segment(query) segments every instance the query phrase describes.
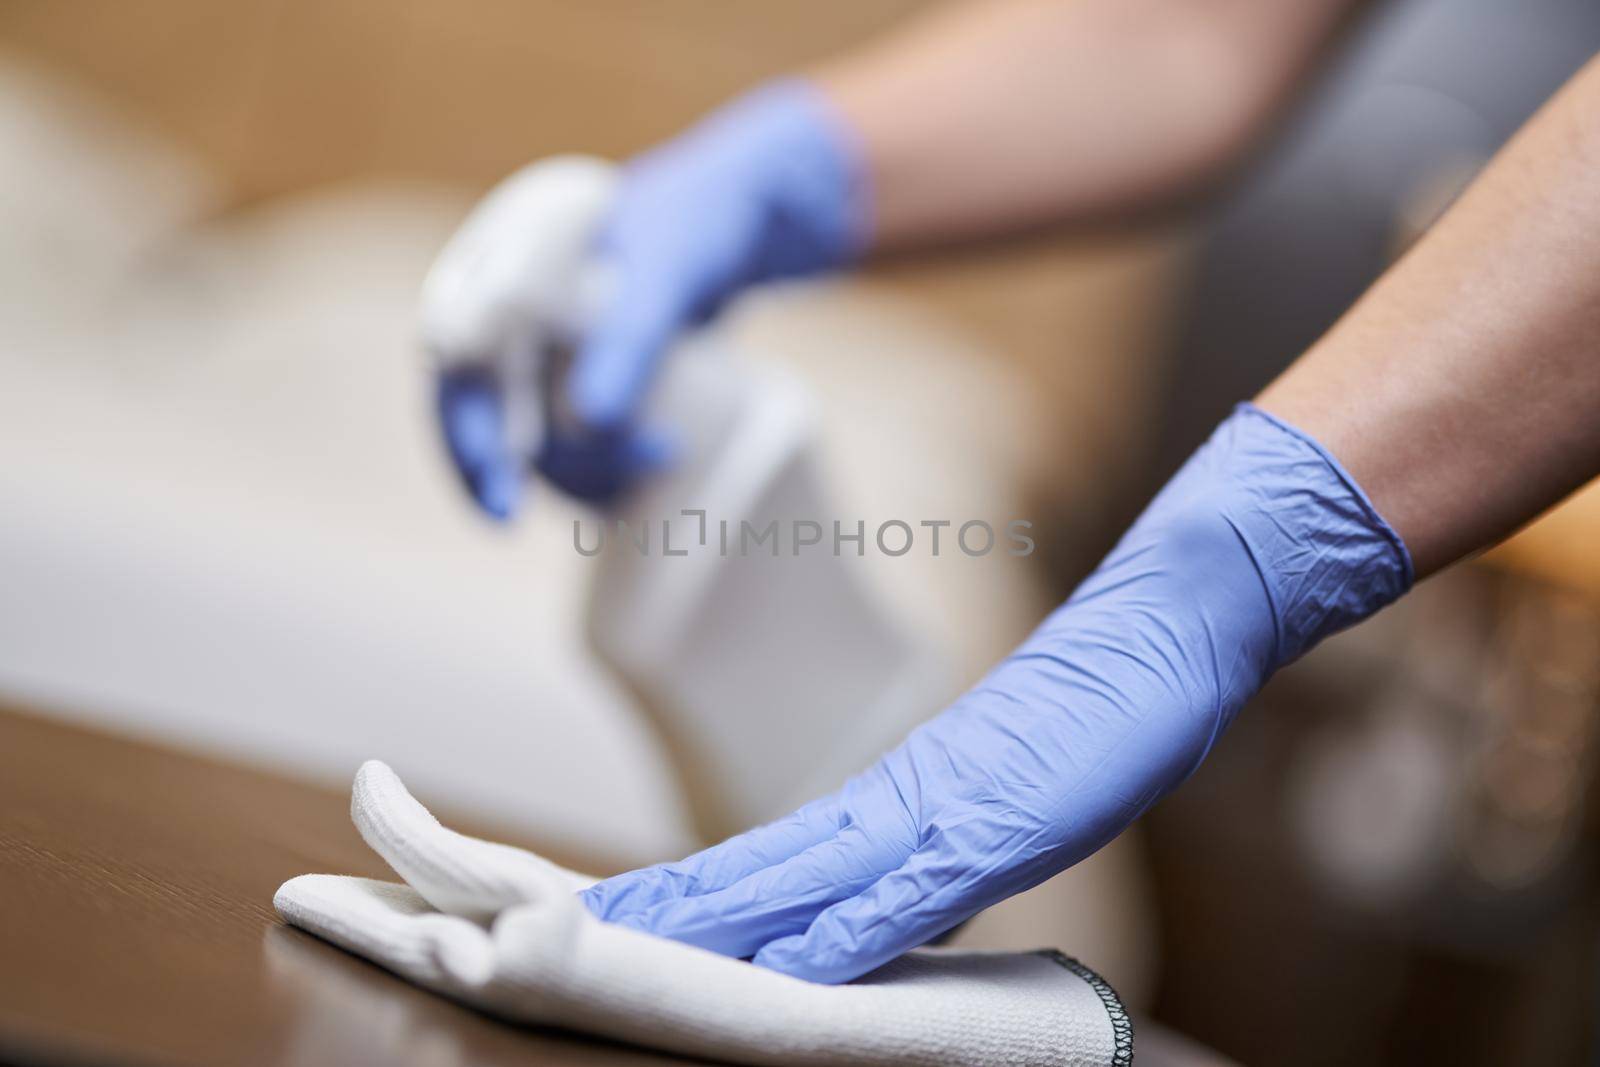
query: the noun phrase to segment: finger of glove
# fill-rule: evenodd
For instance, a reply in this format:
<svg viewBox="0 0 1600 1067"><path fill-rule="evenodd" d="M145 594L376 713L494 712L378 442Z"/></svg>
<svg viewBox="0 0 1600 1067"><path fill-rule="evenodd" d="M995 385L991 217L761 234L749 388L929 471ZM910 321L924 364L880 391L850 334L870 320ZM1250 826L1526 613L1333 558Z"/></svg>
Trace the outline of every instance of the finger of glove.
<svg viewBox="0 0 1600 1067"><path fill-rule="evenodd" d="M616 433L552 434L546 438L536 462L537 469L551 482L576 498L605 503L641 480L670 465L674 455L671 439L662 433L627 429Z"/></svg>
<svg viewBox="0 0 1600 1067"><path fill-rule="evenodd" d="M450 455L457 471L472 497L487 514L501 521L509 519L517 509L522 489L520 471L504 451L504 417L498 389L489 376L469 371L447 371L440 376L437 389L437 416Z"/></svg>
<svg viewBox="0 0 1600 1067"><path fill-rule="evenodd" d="M583 901L597 917L616 922L664 902L720 890L755 872L785 861L814 845L833 837L839 830L837 800L832 796L812 802L783 818L745 832L684 859L628 872L598 883L582 894Z"/></svg>
<svg viewBox="0 0 1600 1067"><path fill-rule="evenodd" d="M494 970L492 940L483 928L467 919L440 913L410 886L361 878L317 874L300 876L282 884L274 898L274 908L285 921L428 987L452 992L487 983Z"/></svg>
<svg viewBox="0 0 1600 1067"><path fill-rule="evenodd" d="M352 792L351 815L362 837L405 881L439 911L481 921L514 904L567 898L576 888L569 873L532 854L511 847L474 838L447 829L410 795L394 772L380 761L368 761L358 771Z"/></svg>
<svg viewBox="0 0 1600 1067"><path fill-rule="evenodd" d="M577 420L593 431L617 431L635 416L665 352L679 332L689 323L690 299L681 290L688 280L672 276L672 267L664 266L651 270L629 266L624 272L626 280L601 316L589 326L565 384L567 402Z"/></svg>
<svg viewBox="0 0 1600 1067"><path fill-rule="evenodd" d="M754 964L814 982L831 984L849 981L926 942L968 917L973 910L964 896L965 863L936 844L919 849L902 864L858 894L822 910L804 932L774 940L754 954Z"/></svg>
<svg viewBox="0 0 1600 1067"><path fill-rule="evenodd" d="M679 437L670 431L661 429L642 430L630 436L627 448L627 461L632 477L643 477L668 469L677 461L680 453Z"/></svg>
<svg viewBox="0 0 1600 1067"><path fill-rule="evenodd" d="M769 942L804 931L823 909L868 887L905 857L890 851L854 825L779 864L759 870L719 891L664 902L620 920L622 925L732 956L747 957Z"/></svg>

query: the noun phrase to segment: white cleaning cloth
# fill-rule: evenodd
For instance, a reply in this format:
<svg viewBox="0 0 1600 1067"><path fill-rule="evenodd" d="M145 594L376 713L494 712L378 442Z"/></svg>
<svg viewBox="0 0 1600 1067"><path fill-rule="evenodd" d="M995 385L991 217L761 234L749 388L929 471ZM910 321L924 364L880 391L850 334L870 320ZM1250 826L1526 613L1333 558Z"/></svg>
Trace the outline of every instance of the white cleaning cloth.
<svg viewBox="0 0 1600 1067"><path fill-rule="evenodd" d="M362 836L408 884L332 875L303 875L283 884L274 905L285 920L379 964L420 985L513 1020L569 1028L684 1054L750 1064L837 1065L917 1065L1097 1067L1132 1063L1132 1029L1114 992L1090 970L1055 952L991 954L933 949L917 950L846 986L821 986L593 918L574 893L592 882L530 853L448 831L408 793L392 769L374 760L359 769L352 794L352 816Z"/></svg>

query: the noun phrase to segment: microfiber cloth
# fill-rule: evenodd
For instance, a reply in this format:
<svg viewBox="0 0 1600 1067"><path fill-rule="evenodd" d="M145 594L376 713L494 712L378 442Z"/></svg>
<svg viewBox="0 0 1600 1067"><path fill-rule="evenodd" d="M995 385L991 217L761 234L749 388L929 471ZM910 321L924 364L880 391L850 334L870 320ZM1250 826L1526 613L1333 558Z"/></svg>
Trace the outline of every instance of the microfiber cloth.
<svg viewBox="0 0 1600 1067"><path fill-rule="evenodd" d="M574 894L594 881L559 867L533 853L446 830L407 790L391 769L375 760L359 769L352 794L352 816L363 838L406 883L310 873L283 883L273 902L283 919L436 992L511 1020L567 1028L682 1054L745 1064L1096 1067L1132 1063L1132 1027L1114 991L1092 971L1058 952L993 953L920 948L845 986L816 985L657 936L600 922Z"/></svg>

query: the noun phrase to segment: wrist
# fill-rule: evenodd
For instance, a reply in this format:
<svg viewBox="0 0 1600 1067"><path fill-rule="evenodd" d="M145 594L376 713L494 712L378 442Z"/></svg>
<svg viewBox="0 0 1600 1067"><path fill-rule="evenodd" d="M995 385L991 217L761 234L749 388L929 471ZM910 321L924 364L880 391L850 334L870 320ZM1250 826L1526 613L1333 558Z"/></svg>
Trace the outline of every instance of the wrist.
<svg viewBox="0 0 1600 1067"><path fill-rule="evenodd" d="M1161 491L1102 564L1036 636L1035 642L1113 646L1155 669L1117 682L1141 706L1154 706L1165 693L1179 694L1196 716L1206 748L1274 671L1302 655L1321 639L1380 610L1410 588L1414 575L1405 545L1336 460L1308 435L1248 404L1241 404Z"/></svg>
<svg viewBox="0 0 1600 1067"><path fill-rule="evenodd" d="M1380 609L1408 589L1413 575L1405 546L1333 457L1307 435L1249 405L1241 405L1169 482L1104 561L1028 641L948 711L912 735L898 759L918 760L918 753L979 752L1000 736L1003 759L984 771L1008 782L1049 783L1039 817L1049 827L1035 873L1051 874L1108 841L1197 768L1238 711L1274 671L1329 634Z"/></svg>
<svg viewBox="0 0 1600 1067"><path fill-rule="evenodd" d="M1414 566L1406 544L1339 461L1309 434L1250 403L1243 403L1225 420L1196 457L1218 484L1218 497L1222 509L1249 552L1274 611L1276 636L1273 670L1293 661L1326 637L1372 615L1408 591L1414 581Z"/></svg>
<svg viewBox="0 0 1600 1067"><path fill-rule="evenodd" d="M762 84L711 114L685 136L719 166L747 168L759 185L769 233L768 250L755 270L758 279L804 274L839 267L859 259L866 247L871 225L865 166L859 140L847 120L818 85L805 78L789 77Z"/></svg>

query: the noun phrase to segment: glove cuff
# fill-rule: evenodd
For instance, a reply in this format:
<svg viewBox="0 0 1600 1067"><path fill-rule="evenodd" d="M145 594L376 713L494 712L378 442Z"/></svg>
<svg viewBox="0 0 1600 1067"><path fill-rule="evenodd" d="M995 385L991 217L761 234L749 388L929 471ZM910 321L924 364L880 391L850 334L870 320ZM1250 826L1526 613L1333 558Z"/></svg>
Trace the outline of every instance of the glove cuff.
<svg viewBox="0 0 1600 1067"><path fill-rule="evenodd" d="M1194 735L1180 722L1175 735L1157 749L1183 754L1183 765L1157 779L1168 785L1190 772L1242 706L1276 670L1300 656L1325 637L1374 613L1410 589L1414 571L1405 545L1338 461L1306 434L1248 403L1239 405L1159 493L1105 561L1042 630L1046 641L1060 644L1060 633L1122 635L1116 643L1138 661L1155 667L1138 693L1125 681L1122 695L1137 702L1157 702L1165 690L1179 688L1191 707L1211 709Z"/></svg>
<svg viewBox="0 0 1600 1067"><path fill-rule="evenodd" d="M1349 473L1326 449L1305 433L1250 403L1241 403L1190 463L1214 487L1226 518L1244 542L1270 600L1276 628L1276 645L1270 660L1271 671L1292 662L1324 638L1370 616L1405 593L1415 581L1410 551Z"/></svg>
<svg viewBox="0 0 1600 1067"><path fill-rule="evenodd" d="M767 180L761 183L769 222L775 231L754 271L757 280L813 273L840 267L861 258L872 230L864 153L855 132L819 87L805 79L794 77L769 82L741 96L710 115L688 135L705 141L713 156L738 156L767 173Z"/></svg>

